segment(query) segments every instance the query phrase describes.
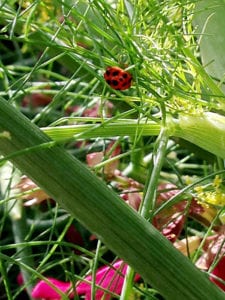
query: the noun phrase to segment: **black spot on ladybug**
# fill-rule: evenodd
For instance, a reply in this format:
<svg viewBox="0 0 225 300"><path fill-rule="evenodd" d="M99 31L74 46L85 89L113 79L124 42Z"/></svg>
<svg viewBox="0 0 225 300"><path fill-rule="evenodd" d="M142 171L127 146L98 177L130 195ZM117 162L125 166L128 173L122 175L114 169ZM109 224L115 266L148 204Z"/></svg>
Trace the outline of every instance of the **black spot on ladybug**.
<svg viewBox="0 0 225 300"><path fill-rule="evenodd" d="M116 86L120 83L116 80L112 80L111 83L112 85Z"/></svg>
<svg viewBox="0 0 225 300"><path fill-rule="evenodd" d="M113 71L111 75L114 76L118 76L119 75L119 71L117 70L115 71Z"/></svg>

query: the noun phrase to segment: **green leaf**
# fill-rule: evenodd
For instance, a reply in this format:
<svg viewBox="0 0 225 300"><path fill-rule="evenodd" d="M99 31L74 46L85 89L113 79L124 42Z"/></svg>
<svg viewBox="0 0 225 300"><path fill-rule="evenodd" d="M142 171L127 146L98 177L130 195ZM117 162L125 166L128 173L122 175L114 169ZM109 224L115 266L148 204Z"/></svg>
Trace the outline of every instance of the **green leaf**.
<svg viewBox="0 0 225 300"><path fill-rule="evenodd" d="M194 24L196 27L196 33L199 40L200 48L201 59L204 66L208 73L214 78L218 81L224 81L225 69L225 58L224 54L225 44L225 37L224 33L225 23L225 2L220 0L206 0L197 2L195 13ZM224 92L225 91L225 87L223 87Z"/></svg>
<svg viewBox="0 0 225 300"><path fill-rule="evenodd" d="M199 270L185 257L173 247L171 243L162 236L153 226L127 205L118 197L100 180L89 171L84 165L69 154L60 146L55 146L17 156L12 159L14 164L32 179L63 207L99 237L103 242L132 267L167 299L172 300L188 300L225 299L224 293L212 283L204 273ZM21 151L22 149L49 142L49 138L38 128L6 101L0 98L0 132L8 132L9 136L0 136L0 152L4 155L8 155L16 151Z"/></svg>

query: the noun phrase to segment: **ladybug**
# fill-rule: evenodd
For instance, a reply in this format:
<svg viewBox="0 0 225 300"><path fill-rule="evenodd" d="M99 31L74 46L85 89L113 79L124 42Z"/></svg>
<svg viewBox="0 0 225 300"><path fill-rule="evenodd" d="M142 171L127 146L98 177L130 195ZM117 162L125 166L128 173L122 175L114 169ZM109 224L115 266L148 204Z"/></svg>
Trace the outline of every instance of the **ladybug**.
<svg viewBox="0 0 225 300"><path fill-rule="evenodd" d="M107 67L106 71L104 74L104 78L106 81L110 86L112 88L116 90L124 90L129 89L132 83L132 75L128 72L116 66L111 66L113 67Z"/></svg>

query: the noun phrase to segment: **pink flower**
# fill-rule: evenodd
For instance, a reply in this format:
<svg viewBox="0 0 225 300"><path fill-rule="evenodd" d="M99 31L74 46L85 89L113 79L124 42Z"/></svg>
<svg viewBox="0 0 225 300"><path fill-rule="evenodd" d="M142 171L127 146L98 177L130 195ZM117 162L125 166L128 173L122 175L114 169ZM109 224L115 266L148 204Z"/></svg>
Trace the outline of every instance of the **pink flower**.
<svg viewBox="0 0 225 300"><path fill-rule="evenodd" d="M171 220L167 225L166 227L162 228L161 232L167 239L173 243L175 242L177 238L180 234L183 228L185 220L185 216L178 213L171 216Z"/></svg>
<svg viewBox="0 0 225 300"><path fill-rule="evenodd" d="M93 118L102 117L102 114L107 117L111 117L113 112L114 106L110 101L106 101L104 104L104 107L102 107L102 102L99 101L93 105L92 106L85 109L83 109L83 106L79 106L77 105L68 107L66 110L66 114L70 114L75 113L79 115L81 114L84 117L91 117ZM102 110L103 108L103 112Z"/></svg>
<svg viewBox="0 0 225 300"><path fill-rule="evenodd" d="M223 290L225 291L225 245L224 243L225 239L224 226L221 226L220 230L215 235L207 237L203 247L204 252L203 253L199 258L196 263L197 267L203 270L209 270L210 267L214 264L216 259L217 263L216 265L213 269L210 274L210 280L213 282Z"/></svg>
<svg viewBox="0 0 225 300"><path fill-rule="evenodd" d="M112 149L114 145L114 142L111 142L108 146L106 150L107 151L96 152L88 154L87 153L86 160L89 167L93 167L98 164L101 163L105 155L110 157L111 158L115 157L120 154L121 150L121 148L118 144L115 148L116 149ZM116 168L118 167L119 161L120 160L116 159L108 163L104 166L104 173L110 180L115 174Z"/></svg>
<svg viewBox="0 0 225 300"><path fill-rule="evenodd" d="M214 269L211 274L213 275L215 275L210 277L210 280L213 282L223 290L225 291L225 261L225 256L223 256L218 263ZM224 282L224 283L223 283L215 278L214 276L215 276L223 280Z"/></svg>
<svg viewBox="0 0 225 300"><path fill-rule="evenodd" d="M22 192L21 193L25 192L26 193L21 197L24 201L25 199L24 206L30 206L42 203L44 201L51 198L42 190L37 188L39 187L30 179L26 176L22 176L19 183L13 187L16 189L18 189ZM29 192L27 195L26 192L30 191Z"/></svg>
<svg viewBox="0 0 225 300"><path fill-rule="evenodd" d="M65 235L66 240L71 243L75 245L77 245L81 247L84 246L84 241L81 234L72 223L68 229ZM76 249L73 251L77 254L81 254L81 251L77 249Z"/></svg>
<svg viewBox="0 0 225 300"><path fill-rule="evenodd" d="M120 295L124 281L124 277L126 273L127 268L127 264L126 264L121 260L120 260L116 262L111 266L106 266L102 267L97 271L95 279L95 284L100 287L103 288L101 289L99 288L96 289L95 298L96 300L101 299L104 294L104 300L111 299L112 296L108 293L102 289L106 290L117 295ZM83 282L79 282L76 288L76 291L78 295L84 294L85 296L85 300L90 300L91 298L91 287L90 283ZM91 282L92 280L92 275L88 275L90 276L85 277L85 281L87 281ZM137 275L135 277L135 281L137 281L140 277L141 276Z"/></svg>
<svg viewBox="0 0 225 300"><path fill-rule="evenodd" d="M95 105L91 107L84 110L84 113L83 111L82 116L87 117L101 117L102 115L102 103L98 102L94 104ZM106 101L104 105L104 112L107 117L111 117L112 115L112 111L114 107L112 103L108 101Z"/></svg>
<svg viewBox="0 0 225 300"><path fill-rule="evenodd" d="M183 200L166 209L165 209L156 215L153 220L153 224L167 239L173 243L177 240L182 230L186 219L186 215L188 212L190 216L195 217L202 215L204 211L203 207L193 198L189 205L186 200ZM174 185L170 183L159 184L158 190L157 205L159 206L164 203L168 201L179 192L178 188ZM187 212L187 207L189 208Z"/></svg>
<svg viewBox="0 0 225 300"><path fill-rule="evenodd" d="M60 300L61 298L60 294L47 283L46 281L42 280L37 283L32 292L32 297L35 298L41 298L47 300ZM63 282L53 278L48 278L48 279L55 287L61 291L61 292L66 294L70 289L71 287L71 283L69 282ZM71 292L69 295L70 298L73 298L73 296Z"/></svg>
<svg viewBox="0 0 225 300"><path fill-rule="evenodd" d="M22 106L26 107L30 106L30 107L34 108L42 106L45 106L49 104L52 100L52 97L53 96L42 93L32 93L34 94L27 95L23 98L22 102ZM50 90L50 86L46 86L45 88L46 90Z"/></svg>
<svg viewBox="0 0 225 300"><path fill-rule="evenodd" d="M93 167L101 162L104 156L104 155L103 151L99 152L96 152L88 154L87 155L86 157L87 163L89 167Z"/></svg>
<svg viewBox="0 0 225 300"><path fill-rule="evenodd" d="M138 211L139 207L141 203L141 194L137 192L133 191L132 193L132 191L130 192L124 193L119 196L130 206L137 211Z"/></svg>
<svg viewBox="0 0 225 300"><path fill-rule="evenodd" d="M112 265L108 266L104 266L98 269L96 273L95 280L96 289L95 294L95 299L100 300L104 294L104 299L107 300L111 299L113 293L115 295L120 295L124 281L124 277L128 266L122 260L118 260ZM45 300L56 300L61 299L60 295L49 284L42 279L34 288L32 292L32 298L41 298ZM76 287L76 295L85 295L85 300L90 300L92 291L91 286L92 279L92 275L89 275L84 278L84 281L79 281ZM51 278L47 279L58 289L63 293L67 293L69 298L73 298L75 293L70 290L73 285L69 282L64 282ZM140 276L136 275L134 280L136 281L139 280Z"/></svg>

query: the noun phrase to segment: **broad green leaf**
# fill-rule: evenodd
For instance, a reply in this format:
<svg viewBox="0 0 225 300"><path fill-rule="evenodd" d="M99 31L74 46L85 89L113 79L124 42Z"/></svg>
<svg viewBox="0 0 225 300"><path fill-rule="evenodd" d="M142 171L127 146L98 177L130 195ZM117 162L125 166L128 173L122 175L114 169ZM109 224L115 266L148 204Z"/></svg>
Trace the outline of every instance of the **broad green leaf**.
<svg viewBox="0 0 225 300"><path fill-rule="evenodd" d="M225 294L211 282L205 274L199 270L184 256L174 248L172 244L161 235L153 226L127 205L100 180L95 176L80 162L65 151L62 147L55 145L48 148L23 154L12 159L13 163L23 172L31 178L63 207L105 242L105 244L132 267L167 299L172 300L204 300L208 299L219 300L225 299ZM0 99L0 132L7 133L0 137L0 152L6 156L13 152L45 143L50 141L46 135L12 106L3 99Z"/></svg>
<svg viewBox="0 0 225 300"><path fill-rule="evenodd" d="M206 0L202 1L199 1L196 6L194 21L194 25L197 27L195 31L200 45L200 52L202 64L204 65L207 72L219 83L224 81L225 71L225 58L224 54L225 44L225 1L221 0ZM223 89L225 92L225 88L223 85Z"/></svg>

